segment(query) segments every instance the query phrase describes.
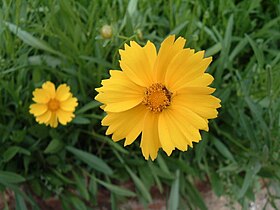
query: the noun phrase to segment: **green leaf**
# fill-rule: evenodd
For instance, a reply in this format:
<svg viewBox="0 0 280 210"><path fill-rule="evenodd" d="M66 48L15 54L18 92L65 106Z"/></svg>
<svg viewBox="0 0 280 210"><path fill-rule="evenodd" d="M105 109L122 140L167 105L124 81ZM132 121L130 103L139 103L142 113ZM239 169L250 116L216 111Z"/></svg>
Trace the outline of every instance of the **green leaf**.
<svg viewBox="0 0 280 210"><path fill-rule="evenodd" d="M48 137L49 133L49 132L48 128L44 125L37 124L33 126L31 126L28 130L28 132L32 135L37 138L43 139L47 137Z"/></svg>
<svg viewBox="0 0 280 210"><path fill-rule="evenodd" d="M53 169L52 171L54 174L55 175L59 178L64 182L67 184L74 184L74 181L73 181L60 173L58 170Z"/></svg>
<svg viewBox="0 0 280 210"><path fill-rule="evenodd" d="M57 139L53 139L48 145L46 149L45 148L44 153L49 154L57 153L59 151L63 148L64 144L63 142Z"/></svg>
<svg viewBox="0 0 280 210"><path fill-rule="evenodd" d="M20 148L16 146L13 146L9 148L3 153L3 160L4 162L8 162L10 160L17 154L20 149Z"/></svg>
<svg viewBox="0 0 280 210"><path fill-rule="evenodd" d="M146 201L150 203L151 201L152 203L152 198L148 190L143 183L135 173L133 172L132 171L128 166L125 166L126 169L130 175L135 184L137 188L140 192L142 196L146 199Z"/></svg>
<svg viewBox="0 0 280 210"><path fill-rule="evenodd" d="M256 174L260 171L261 167L261 164L258 162L254 162L256 163L250 163L247 167L246 174L243 182L242 187L239 192L238 195L238 199L241 199L245 194L256 176Z"/></svg>
<svg viewBox="0 0 280 210"><path fill-rule="evenodd" d="M76 173L75 172L74 170L73 172L74 177L75 181L75 185L76 184L79 191L79 192L83 198L84 198L88 201L90 198L87 188L85 180L85 178L80 176Z"/></svg>
<svg viewBox="0 0 280 210"><path fill-rule="evenodd" d="M81 114L89 110L94 109L100 106L101 104L101 103L96 101L92 101L88 103L82 107L78 110L76 112L77 115Z"/></svg>
<svg viewBox="0 0 280 210"><path fill-rule="evenodd" d="M106 136L104 136L94 132L93 130L92 132L92 136L95 138L101 139L101 140L106 142L107 143L111 146L113 150L116 150L125 154L129 154L129 152L117 143L116 144L113 140Z"/></svg>
<svg viewBox="0 0 280 210"><path fill-rule="evenodd" d="M130 197L135 196L137 195L133 192L127 189L125 189L116 185L110 184L112 183L107 183L103 181L96 178L95 178L98 183L99 183L109 190L113 193L115 193L117 195L121 196L125 196Z"/></svg>
<svg viewBox="0 0 280 210"><path fill-rule="evenodd" d="M180 173L179 169L177 169L175 179L172 184L171 189L171 190L168 202L168 209L177 210L179 206L179 197L180 199L179 192L179 187Z"/></svg>
<svg viewBox="0 0 280 210"><path fill-rule="evenodd" d="M226 144L224 144L216 138L212 136L210 137L212 137L211 140L214 144L214 145L219 152L226 158L230 160L235 162L235 160L233 156L226 146L224 145Z"/></svg>
<svg viewBox="0 0 280 210"><path fill-rule="evenodd" d="M190 23L188 21L184 21L186 22L183 22L175 27L172 31L169 32L170 35L175 34L179 34L182 30L183 29Z"/></svg>
<svg viewBox="0 0 280 210"><path fill-rule="evenodd" d="M90 124L91 121L87 118L80 116L76 116L73 120L72 122L75 124Z"/></svg>
<svg viewBox="0 0 280 210"><path fill-rule="evenodd" d="M253 50L255 55L260 68L262 68L264 64L265 60L264 62L264 57L263 52L257 45L256 43L249 35L245 34L246 39L250 42L249 43L251 46Z"/></svg>
<svg viewBox="0 0 280 210"><path fill-rule="evenodd" d="M131 0L131 2L130 0L127 8L127 12L128 12L130 16L133 16L137 10L137 8L138 0Z"/></svg>
<svg viewBox="0 0 280 210"><path fill-rule="evenodd" d="M5 185L5 183L11 184L16 183L20 183L25 181L25 178L15 173L6 171L0 171L0 182Z"/></svg>
<svg viewBox="0 0 280 210"><path fill-rule="evenodd" d="M220 178L216 172L212 170L211 169L208 175L209 175L210 182L213 190L217 196L221 196L223 193L223 185Z"/></svg>
<svg viewBox="0 0 280 210"><path fill-rule="evenodd" d="M96 156L89 153L75 148L70 146L66 146L67 150L73 154L82 161L87 164L92 168L105 174L110 175L113 173L112 169L101 159Z"/></svg>
<svg viewBox="0 0 280 210"><path fill-rule="evenodd" d="M207 49L205 53L205 57L213 56L214 55L221 51L222 47L222 45L219 41L219 43L217 43L211 47Z"/></svg>
<svg viewBox="0 0 280 210"><path fill-rule="evenodd" d="M43 50L60 56L63 57L65 57L60 53L58 52L53 49L46 43L42 40L36 38L29 33L23 30L17 26L13 24L8 22L4 22L4 24L8 27L10 31L20 38L22 41L31 46L35 48Z"/></svg>
<svg viewBox="0 0 280 210"><path fill-rule="evenodd" d="M199 207L199 209L203 210L207 210L207 208L199 192L192 184L192 183L187 180L186 179L185 185L186 183L186 188L185 188L188 194L190 200L198 207Z"/></svg>
<svg viewBox="0 0 280 210"><path fill-rule="evenodd" d="M15 210L28 210L24 200L22 196L18 193L15 193L16 206Z"/></svg>
<svg viewBox="0 0 280 210"><path fill-rule="evenodd" d="M208 143L208 139L209 135L205 133L202 133L202 137L203 141L202 141L198 144L195 146L195 156L196 160L198 163L201 162L202 158L205 154L205 151L207 147Z"/></svg>
<svg viewBox="0 0 280 210"><path fill-rule="evenodd" d="M83 201L82 202L79 198L72 196L71 195L70 200L71 202L75 208L73 209L82 210L88 210L86 206Z"/></svg>
<svg viewBox="0 0 280 210"><path fill-rule="evenodd" d="M157 161L159 165L159 166L163 172L164 172L170 176L171 177L173 177L166 163L162 157L162 155L160 154L158 154Z"/></svg>

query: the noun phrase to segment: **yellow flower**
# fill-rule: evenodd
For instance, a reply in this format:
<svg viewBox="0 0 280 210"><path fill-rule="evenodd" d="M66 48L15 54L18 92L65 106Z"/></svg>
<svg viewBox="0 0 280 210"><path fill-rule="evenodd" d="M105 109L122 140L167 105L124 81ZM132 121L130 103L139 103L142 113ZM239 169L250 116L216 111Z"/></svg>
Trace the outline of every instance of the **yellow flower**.
<svg viewBox="0 0 280 210"><path fill-rule="evenodd" d="M208 119L216 118L218 113L216 109L220 107L220 100L210 94L214 92L214 88L208 87L212 82L214 78L205 71L213 58L204 58L204 51L200 51L195 53L193 49L188 48L184 49L186 40L180 37L176 40L174 35L166 38L161 45L158 54L153 43L149 42L143 47L139 46L136 42L131 41L130 46L125 45L124 50L120 50L121 59L120 64L122 71L114 70L110 71L111 78L102 81L103 87L97 88L98 94L95 99L103 103L102 109L107 112L107 116L102 120L102 125L109 126L106 133L107 135L112 134L113 141L118 141L125 138L125 146L131 144L142 132L140 145L144 158L148 160L150 156L153 161L157 156L158 150L161 147L169 156L175 148L183 151L187 150L188 146L193 147L192 142L198 142L202 139L199 130L204 130L208 131Z"/></svg>
<svg viewBox="0 0 280 210"><path fill-rule="evenodd" d="M30 105L30 113L34 115L36 119L36 121L40 124L44 123L45 124L55 128L58 124L58 120L62 125L65 125L72 120L76 116L72 113L75 111L75 107L78 105L77 98L73 97L69 87L65 84L60 85L56 91L55 86L52 82L48 81L42 85L42 88L36 88L33 92L33 98L34 104Z"/></svg>

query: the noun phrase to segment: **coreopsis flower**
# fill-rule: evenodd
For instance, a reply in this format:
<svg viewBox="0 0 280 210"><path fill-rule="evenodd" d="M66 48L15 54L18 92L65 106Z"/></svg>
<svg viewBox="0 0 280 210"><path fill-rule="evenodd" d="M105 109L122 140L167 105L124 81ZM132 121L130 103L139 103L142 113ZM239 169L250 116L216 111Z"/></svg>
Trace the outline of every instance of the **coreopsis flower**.
<svg viewBox="0 0 280 210"><path fill-rule="evenodd" d="M213 59L210 57L204 59L204 51L200 51L195 53L193 49L188 48L184 49L185 41L181 36L176 41L174 35L166 38L161 45L158 54L154 45L149 40L143 48L135 42L131 40L130 45L125 45L124 50L120 50L121 59L120 64L122 71L116 70L110 70L111 77L102 81L103 87L97 88L99 94L94 98L103 103L102 107L107 114L102 121L102 126L109 126L106 132L107 135L113 134L112 138L115 142L125 138L124 146L129 145L141 134L141 141L140 145L143 156L147 159L151 158L153 161L157 156L158 151L161 147L169 156L175 148L185 152L189 146L192 147L194 142L198 142L202 139L199 130L203 130L208 131L208 119L216 118L218 113L216 109L220 107L220 100L210 94L214 92L214 88L208 87L212 82L214 78L209 74L204 72Z"/></svg>
<svg viewBox="0 0 280 210"><path fill-rule="evenodd" d="M72 120L75 116L73 113L77 105L78 105L77 98L73 97L69 87L65 84L60 84L56 91L55 86L52 82L48 81L42 85L42 88L36 88L33 92L33 100L35 103L30 105L30 113L35 116L36 120L39 124L43 124L49 125L54 128L58 126L58 121L63 125L65 125Z"/></svg>

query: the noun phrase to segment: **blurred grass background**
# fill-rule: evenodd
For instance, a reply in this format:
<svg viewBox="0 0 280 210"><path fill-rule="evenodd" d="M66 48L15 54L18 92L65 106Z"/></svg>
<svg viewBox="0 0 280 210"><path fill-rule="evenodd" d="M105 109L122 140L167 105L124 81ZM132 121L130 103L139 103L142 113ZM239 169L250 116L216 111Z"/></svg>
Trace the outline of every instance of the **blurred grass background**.
<svg viewBox="0 0 280 210"><path fill-rule="evenodd" d="M233 201L238 201L245 210L261 188L273 185L274 193L268 191L268 202L276 208L275 201L280 196L280 140L280 0L215 0L211 1L203 0L147 0L143 1L131 0L96 0L92 1L56 0L2 0L0 4L0 184L3 199L5 190L10 189L15 193L16 210L40 209L35 197L45 199L55 197L61 200L64 209L97 209L99 205L98 193L105 189L110 192L107 197L111 209L118 209L118 204L124 202L129 198L133 198L146 205L152 201L151 187L155 186L159 193L163 194L167 202L167 209L207 209L196 184L197 182L208 183L217 196L226 195ZM206 56L213 56L213 62L208 70L216 78L212 86L218 89L215 93L222 101L222 107L219 111L219 118L210 121L210 133L202 132L203 140L192 149L184 153L176 151L169 157L161 151L156 161L144 161L139 146L139 141L123 149L122 142L116 143L104 135L106 128L100 126L100 121L105 115L99 108L99 103L93 100L96 93L94 89L100 86L101 79L108 78L108 69L119 69L118 62L119 58L118 51L128 40L135 40L143 45L149 39L159 47L160 43L169 34L186 37L188 46L197 50L206 49ZM53 129L36 123L34 117L29 114L28 108L32 100L32 91L48 79L56 84L67 83L79 101L75 120L68 125ZM103 38L100 32L103 25L110 25L112 29L112 38ZM124 186L130 182L134 184L129 189ZM4 209L9 209L7 202Z"/></svg>

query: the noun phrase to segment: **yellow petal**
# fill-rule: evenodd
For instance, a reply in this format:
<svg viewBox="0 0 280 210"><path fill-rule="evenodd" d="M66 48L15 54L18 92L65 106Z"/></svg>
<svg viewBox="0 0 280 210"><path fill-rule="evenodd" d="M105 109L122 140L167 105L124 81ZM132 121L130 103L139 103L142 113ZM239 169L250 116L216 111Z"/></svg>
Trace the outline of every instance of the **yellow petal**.
<svg viewBox="0 0 280 210"><path fill-rule="evenodd" d="M102 105L101 104L100 109L104 110L106 106L107 105Z"/></svg>
<svg viewBox="0 0 280 210"><path fill-rule="evenodd" d="M156 75L156 71L154 70L155 64L157 57L157 53L156 48L154 44L152 42L148 41L146 45L143 48L144 52L145 51L147 58L148 56L150 72L149 74L151 74L152 80L153 81L155 81Z"/></svg>
<svg viewBox="0 0 280 210"><path fill-rule="evenodd" d="M58 122L56 113L54 111L53 113L52 111L51 116L48 122L47 121L47 125L49 125L54 128L56 128L58 126Z"/></svg>
<svg viewBox="0 0 280 210"><path fill-rule="evenodd" d="M199 77L202 77L207 68L211 62L212 61L212 57L206 58L203 59L204 51L199 51L189 58L183 67L176 70L178 71L173 71L174 75L171 81L168 77L167 80L169 81L166 81L174 91L180 88L189 82L194 80Z"/></svg>
<svg viewBox="0 0 280 210"><path fill-rule="evenodd" d="M55 98L55 86L52 82L48 81L46 82L42 85L42 89L46 91L49 95L51 98Z"/></svg>
<svg viewBox="0 0 280 210"><path fill-rule="evenodd" d="M176 103L180 104L187 107L191 109L193 107L203 107L218 108L222 106L220 104L221 100L211 95L197 95L183 94L179 95L179 94L173 97L172 101L176 101Z"/></svg>
<svg viewBox="0 0 280 210"><path fill-rule="evenodd" d="M155 114L149 111L150 112L147 112L145 117L142 135L140 146L142 150L142 153L146 160L148 160L150 156L153 161L157 156L158 152L158 150L161 146L159 139L158 122L158 114Z"/></svg>
<svg viewBox="0 0 280 210"><path fill-rule="evenodd" d="M209 130L208 125L208 120L202 117L196 113L192 111L186 107L179 104L172 104L170 108L171 110L172 108L172 117L173 115L176 119L176 116L182 116L187 121L195 127L195 128L204 130L208 131Z"/></svg>
<svg viewBox="0 0 280 210"><path fill-rule="evenodd" d="M41 115L36 117L36 121L40 123L40 124L45 123L47 124L51 117L51 111L49 111L45 112L45 113Z"/></svg>
<svg viewBox="0 0 280 210"><path fill-rule="evenodd" d="M187 87L181 88L176 92L179 95L186 95L186 98L188 97L187 95L209 95L215 91L215 88L207 87L189 87L185 86Z"/></svg>
<svg viewBox="0 0 280 210"><path fill-rule="evenodd" d="M103 87L97 89L99 94L94 98L104 104L106 104L105 111L114 112L119 112L127 110L132 108L136 106L141 103L144 97L145 88L135 84L121 71L112 70L110 71L111 77L109 80L102 80Z"/></svg>
<svg viewBox="0 0 280 210"><path fill-rule="evenodd" d="M33 101L37 103L45 104L49 102L50 98L50 97L47 91L44 90L40 88L36 88L33 92L34 93L32 93L34 97L33 96Z"/></svg>
<svg viewBox="0 0 280 210"><path fill-rule="evenodd" d="M201 116L202 117L206 119L213 119L217 117L218 115L218 111L214 108L199 106L194 106L190 108L188 109L190 109L194 112Z"/></svg>
<svg viewBox="0 0 280 210"><path fill-rule="evenodd" d="M194 79L189 81L190 82L186 82L181 88L188 87L204 87L210 85L213 81L214 80L213 76L207 73L204 73L203 75Z"/></svg>
<svg viewBox="0 0 280 210"><path fill-rule="evenodd" d="M70 92L70 88L65 84L61 84L63 85L60 85L57 89L55 97L58 101L64 101L69 98L72 94Z"/></svg>
<svg viewBox="0 0 280 210"><path fill-rule="evenodd" d="M207 119L211 119L216 118L218 113L216 109L220 107L220 99L210 95L199 95L195 96L191 95L176 95L172 100L172 105L177 105L185 107L192 111L196 113L203 118Z"/></svg>
<svg viewBox="0 0 280 210"><path fill-rule="evenodd" d="M161 113L159 115L158 128L159 132L159 136L160 142L164 151L166 152L168 156L170 156L172 152L175 148L175 146L172 141L171 139L172 133L170 133L170 131L168 127L168 123L165 117L166 116Z"/></svg>
<svg viewBox="0 0 280 210"><path fill-rule="evenodd" d="M126 75L134 82L139 85L145 87L150 86L152 82L152 74L154 66L154 64L156 56L156 50L155 46L151 42L147 42L147 44L143 47L139 46L136 42L132 41L130 43L130 47L127 45L125 45L125 49L119 51L121 56L120 64L121 68Z"/></svg>
<svg viewBox="0 0 280 210"><path fill-rule="evenodd" d="M78 104L77 99L78 98L72 97L68 98L67 100L60 102L60 108L65 111L73 112Z"/></svg>
<svg viewBox="0 0 280 210"><path fill-rule="evenodd" d="M74 116L73 112L68 112L64 111L61 109L60 109L56 111L57 117L59 122L63 125L65 125L72 120Z"/></svg>
<svg viewBox="0 0 280 210"><path fill-rule="evenodd" d="M111 78L109 79L102 80L101 84L105 87L100 87L100 91L107 90L107 89L112 90L118 89L124 91L128 91L136 93L143 92L144 88L134 83L124 72L117 70L110 70L110 72Z"/></svg>
<svg viewBox="0 0 280 210"><path fill-rule="evenodd" d="M175 35L170 35L172 36L169 36L162 42L158 55L155 66L156 73L157 77L157 81L164 84L166 72L169 65L173 59L179 53L183 50L186 41L184 38L180 37L175 41Z"/></svg>
<svg viewBox="0 0 280 210"><path fill-rule="evenodd" d="M44 114L47 110L48 108L46 104L34 104L30 105L30 113L34 115L34 116L38 116Z"/></svg>
<svg viewBox="0 0 280 210"><path fill-rule="evenodd" d="M194 50L189 48L181 50L179 53L178 52L171 61L167 69L166 70L165 84L168 87L182 77L182 73L183 75L187 73L186 67L190 61L190 60L194 54Z"/></svg>
<svg viewBox="0 0 280 210"><path fill-rule="evenodd" d="M184 114L187 112L181 112L173 107L174 108L170 108L170 117L175 119L172 121L185 136L187 140L188 145L192 147L192 142L198 142L200 139L201 141L201 136L199 132L199 129L194 126L189 120L190 120L188 115ZM172 134L172 131L171 132Z"/></svg>
<svg viewBox="0 0 280 210"><path fill-rule="evenodd" d="M142 98L137 98L139 99L125 101L116 103L113 103L107 104L104 110L104 111L109 112L120 112L128 110L138 105L142 102Z"/></svg>
<svg viewBox="0 0 280 210"><path fill-rule="evenodd" d="M172 111L168 109L167 109L160 113L160 117L161 125L162 126L165 128L163 132L160 128L159 129L159 133L164 132L162 133L164 134L160 135L160 140L161 142L165 141L169 141L173 143L171 144L182 151L186 151L187 150L188 142L186 138L184 133L177 127L176 122L177 120L173 115ZM163 150L165 150L165 149L163 146ZM167 150L167 155L169 150Z"/></svg>
<svg viewBox="0 0 280 210"><path fill-rule="evenodd" d="M125 145L125 146L131 144L139 135L142 132L143 128L143 123L145 114L147 111L146 107L142 105L138 105L132 109L122 112L116 113L108 112L108 114L102 121L102 125L105 126L109 126L109 127L106 132L106 136L113 133L112 140L117 141L126 138Z"/></svg>

